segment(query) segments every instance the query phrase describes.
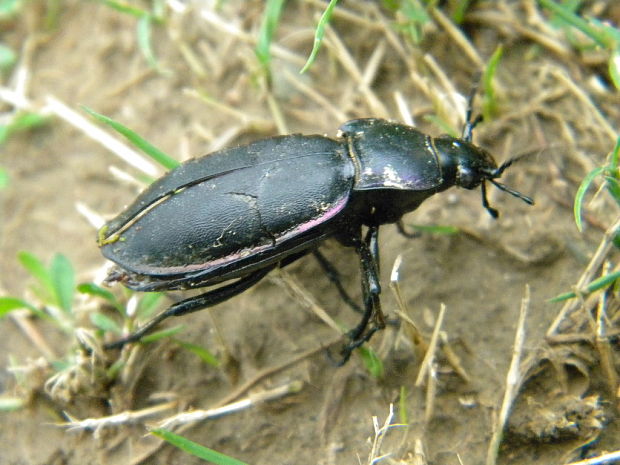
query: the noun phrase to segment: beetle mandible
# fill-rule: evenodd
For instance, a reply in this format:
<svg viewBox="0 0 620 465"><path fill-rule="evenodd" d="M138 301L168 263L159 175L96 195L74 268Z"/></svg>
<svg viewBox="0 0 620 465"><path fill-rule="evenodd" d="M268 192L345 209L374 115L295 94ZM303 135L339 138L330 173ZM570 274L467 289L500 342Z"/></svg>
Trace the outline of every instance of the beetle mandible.
<svg viewBox="0 0 620 465"><path fill-rule="evenodd" d="M105 347L116 348L138 340L166 317L182 315L215 305L241 293L256 283L275 267L287 265L313 251L327 238L333 237L346 246L354 247L360 260L363 315L358 325L348 333L348 342L341 350L343 364L351 353L385 325L380 300L378 235L381 224L399 223L403 215L414 210L426 199L453 186L474 189L480 185L483 205L494 218L499 215L487 200L486 181L532 205L532 199L495 180L517 159L510 159L499 166L488 152L472 143L472 131L481 118L472 119L471 97L462 136L429 136L411 126L376 118L353 119L342 125L336 138L296 134L268 138L187 161L152 184L124 211L105 225L99 233L99 245L104 256L118 265L110 273L106 282L118 281L136 291L182 290L225 284L174 304L130 335Z"/></svg>

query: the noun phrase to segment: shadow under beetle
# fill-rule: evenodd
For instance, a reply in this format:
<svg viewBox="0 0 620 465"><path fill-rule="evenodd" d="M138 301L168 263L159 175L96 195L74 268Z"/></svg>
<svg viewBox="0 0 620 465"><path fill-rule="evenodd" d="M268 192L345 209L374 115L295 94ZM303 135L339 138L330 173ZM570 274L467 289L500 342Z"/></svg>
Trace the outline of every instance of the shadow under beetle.
<svg viewBox="0 0 620 465"><path fill-rule="evenodd" d="M317 135L289 135L269 138L187 161L152 184L123 212L105 225L99 233L99 245L104 256L119 265L107 277L107 282L118 281L136 291L163 291L199 288L228 282L221 286L174 304L130 335L105 347L111 349L137 341L166 317L181 315L215 305L243 292L276 267L286 265L315 250L327 238L334 237L346 246L354 247L360 260L363 315L358 325L347 334L348 341L341 351L342 363L346 362L353 351L386 325L380 303L378 232L382 224L397 223L402 233L401 216L414 210L426 199L453 186L469 189L481 187L483 205L494 218L499 214L489 205L486 194L486 181L530 204L533 200L495 180L516 160L512 159L499 166L488 152L472 144L472 131L481 118L471 119L471 99L461 139L449 136L431 137L410 126L376 118L354 119L342 125L335 139ZM330 270L321 254L316 254L326 271ZM348 298L338 282L340 294Z"/></svg>

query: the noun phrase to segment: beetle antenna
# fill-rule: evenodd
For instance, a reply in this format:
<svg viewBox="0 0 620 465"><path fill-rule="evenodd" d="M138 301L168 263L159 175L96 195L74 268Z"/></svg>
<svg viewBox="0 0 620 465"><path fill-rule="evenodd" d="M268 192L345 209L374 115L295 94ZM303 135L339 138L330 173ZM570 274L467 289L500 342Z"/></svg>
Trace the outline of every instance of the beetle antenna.
<svg viewBox="0 0 620 465"><path fill-rule="evenodd" d="M499 166L495 171L493 177L500 177L504 170L506 169L514 163L527 156L531 154L532 153L528 151L517 156L511 158L506 161Z"/></svg>
<svg viewBox="0 0 620 465"><path fill-rule="evenodd" d="M518 198L530 205L534 205L534 201L532 198L525 195L493 179L488 180L495 185L499 189L512 195L513 196ZM484 206L484 201L483 204Z"/></svg>
<svg viewBox="0 0 620 465"><path fill-rule="evenodd" d="M499 166L494 172L494 177L498 177L509 167L516 161L521 157L517 158L512 158L506 161Z"/></svg>
<svg viewBox="0 0 620 465"><path fill-rule="evenodd" d="M485 181L482 181L481 186L482 200L482 204L483 206L495 220L496 219L498 218L499 214L498 210L490 206L487 196L486 184Z"/></svg>

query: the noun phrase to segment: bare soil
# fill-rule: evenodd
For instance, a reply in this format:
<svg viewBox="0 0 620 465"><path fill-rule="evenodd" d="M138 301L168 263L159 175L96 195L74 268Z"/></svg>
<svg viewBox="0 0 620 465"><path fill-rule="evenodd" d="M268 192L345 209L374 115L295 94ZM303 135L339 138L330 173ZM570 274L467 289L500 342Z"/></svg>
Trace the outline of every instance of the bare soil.
<svg viewBox="0 0 620 465"><path fill-rule="evenodd" d="M393 404L395 413L379 454L390 454L383 463L469 465L485 463L504 395L522 301L529 288L521 378L496 461L503 464L559 464L620 449L617 384L607 367L618 368L618 345L595 344L594 301L567 312L557 333L575 336L558 343L544 337L563 305L547 301L575 285L618 211L606 204L604 192L587 207L585 232L576 231L571 205L580 180L612 150L620 121L618 95L595 82L607 73L604 56L582 54L568 46L560 31L543 30L532 1L509 2L476 2L459 30L484 63L500 43L504 48L496 81L500 106L495 118L478 126L474 139L501 161L518 154L530 153L507 171L502 182L536 199L533 208L491 187L489 200L502 214L495 222L480 205L480 192L455 189L433 197L404 219L407 225L454 225L462 232L452 235L426 234L407 240L391 225L381 229L383 306L390 319L401 319L371 340L386 368L382 377L371 377L357 354L342 368L331 363L323 348L339 337L291 288L292 279L334 319L352 328L358 317L343 302L312 256L305 258L239 296L212 309L181 318L186 329L176 338L208 348L225 362L216 369L172 341L127 350L124 375L111 382L79 377L58 396L42 386L54 373L50 362L79 352L76 342L48 323L15 315L0 320L0 391L29 399L26 408L0 415L0 464L190 464L202 462L146 434L146 427L180 411L209 408L293 383L299 391L182 429L183 436L250 464L366 464L375 434L373 418L382 426ZM53 26L46 25L50 4L29 2L15 18L1 23L4 41L20 54L19 70L28 71L25 93L33 110L47 107L51 95L82 115L81 104L121 122L179 160L280 132L334 135L346 119L374 116L403 120L394 95L399 93L420 129L437 136L441 131L424 118L437 113L456 128L463 123L464 99L455 100L450 86L466 96L482 68L440 20L449 10L440 10L416 46L395 31L392 15L372 2L343 2L316 62L306 75L297 74L309 51L322 1L288 3L275 37L273 93L265 91L253 49L261 21L263 2L225 2L217 12L200 2L174 3L180 11L168 10L165 23L153 26L152 45L160 67L151 68L137 45L136 18L95 2L62 1ZM17 251L28 250L48 262L57 251L71 258L81 282L94 281L104 263L96 244L96 229L75 209L78 202L110 219L132 200L141 188L115 178L108 168L113 165L134 175L140 175L83 131L55 116L42 128L12 136L2 149L0 164L11 175L9 187L1 191L0 290L6 295L30 298L31 279L16 260ZM129 424L79 432L56 425L69 419L97 418L143 408L175 400L174 408ZM354 252L329 241L322 250L342 273L345 287L359 300L359 266ZM417 380L442 304L446 309L430 375ZM419 333L398 312L398 304L388 284L393 263L402 254L399 283L409 319L417 325ZM89 298L78 305L79 326L92 327L87 314L101 305ZM607 303L610 334L617 330L618 296L611 294ZM614 2L594 2L592 13L614 21ZM19 73L5 74L2 86L12 88ZM15 376L9 366L30 367L25 375ZM277 125L270 94L283 116ZM3 113L14 108L2 102Z"/></svg>

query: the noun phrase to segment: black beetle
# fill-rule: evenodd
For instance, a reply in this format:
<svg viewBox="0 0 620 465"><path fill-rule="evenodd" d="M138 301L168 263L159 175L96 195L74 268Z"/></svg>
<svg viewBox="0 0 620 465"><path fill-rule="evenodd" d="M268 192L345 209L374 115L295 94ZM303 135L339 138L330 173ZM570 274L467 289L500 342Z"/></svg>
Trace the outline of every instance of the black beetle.
<svg viewBox="0 0 620 465"><path fill-rule="evenodd" d="M348 334L349 342L342 350L342 362L348 359L352 351L385 325L379 298L378 230L380 225L397 222L402 232L401 216L414 210L428 197L454 186L472 189L481 186L483 205L494 218L498 212L488 205L485 188L485 180L532 205L533 200L495 181L515 159L498 166L489 153L471 143L472 131L481 118L471 121L471 104L461 139L449 136L431 137L408 125L372 118L352 120L342 125L336 139L315 135L289 135L269 138L187 161L152 184L125 211L105 225L99 233L99 245L104 256L119 265L108 276L107 282L118 281L136 291L178 290L204 287L231 281L207 292L176 303L129 336L105 347L116 348L139 339L165 318L185 314L214 305L239 294L256 283L275 267L284 266L313 251L327 238L334 237L346 246L354 247L360 259L363 300L363 316L359 324Z"/></svg>

